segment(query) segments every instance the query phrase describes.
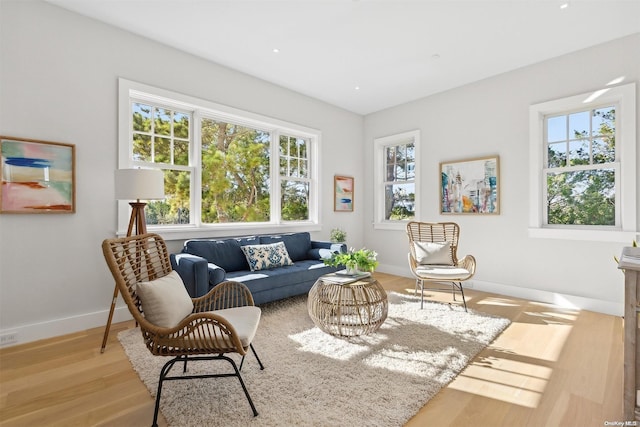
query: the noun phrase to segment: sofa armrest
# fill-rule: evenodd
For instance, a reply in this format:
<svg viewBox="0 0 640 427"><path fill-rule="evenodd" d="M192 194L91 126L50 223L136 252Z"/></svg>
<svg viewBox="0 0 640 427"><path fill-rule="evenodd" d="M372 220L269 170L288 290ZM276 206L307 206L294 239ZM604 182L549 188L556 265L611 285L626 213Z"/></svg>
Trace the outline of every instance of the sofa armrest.
<svg viewBox="0 0 640 427"><path fill-rule="evenodd" d="M334 252L347 253L347 247L345 243L334 243L326 241L311 241L311 249L328 249Z"/></svg>
<svg viewBox="0 0 640 427"><path fill-rule="evenodd" d="M181 253L177 254L170 254L171 267L180 275L189 294L193 299L207 294L209 290L209 266L207 260L199 256L188 254Z"/></svg>
<svg viewBox="0 0 640 427"><path fill-rule="evenodd" d="M307 255L308 259L320 260L331 257L333 253L345 253L347 250L345 244L341 243L335 243L320 241L311 241L311 248Z"/></svg>

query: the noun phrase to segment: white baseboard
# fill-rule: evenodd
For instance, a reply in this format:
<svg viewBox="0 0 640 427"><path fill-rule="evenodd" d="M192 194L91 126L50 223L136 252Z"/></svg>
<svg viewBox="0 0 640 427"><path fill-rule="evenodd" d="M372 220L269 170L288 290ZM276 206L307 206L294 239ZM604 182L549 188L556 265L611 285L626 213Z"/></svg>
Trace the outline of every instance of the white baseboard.
<svg viewBox="0 0 640 427"><path fill-rule="evenodd" d="M615 316L622 316L624 312L624 306L623 302L619 302L607 301L566 294L557 293L549 291L495 283L476 280L471 280L465 283L465 287L480 291L502 295L515 297L528 300L552 304L564 308L587 310ZM378 270L385 273L412 278L412 276L409 269L395 266L379 265Z"/></svg>
<svg viewBox="0 0 640 427"><path fill-rule="evenodd" d="M79 315L65 318L0 330L0 336L15 334L16 340L1 346L6 347L40 340L82 331L96 327L105 326L108 318L109 310L107 310ZM112 324L133 319L126 306L120 307L116 306L113 317ZM96 348L100 348L101 340L96 343Z"/></svg>

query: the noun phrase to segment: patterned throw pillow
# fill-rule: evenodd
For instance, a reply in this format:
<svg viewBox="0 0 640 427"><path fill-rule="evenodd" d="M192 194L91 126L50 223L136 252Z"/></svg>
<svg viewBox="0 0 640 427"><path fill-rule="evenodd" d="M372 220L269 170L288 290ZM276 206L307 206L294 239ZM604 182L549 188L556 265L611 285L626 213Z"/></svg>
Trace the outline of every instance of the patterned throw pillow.
<svg viewBox="0 0 640 427"><path fill-rule="evenodd" d="M249 245L241 246L251 270L251 271L255 271L290 265L294 265L290 258L285 245L282 241L277 243L261 245Z"/></svg>

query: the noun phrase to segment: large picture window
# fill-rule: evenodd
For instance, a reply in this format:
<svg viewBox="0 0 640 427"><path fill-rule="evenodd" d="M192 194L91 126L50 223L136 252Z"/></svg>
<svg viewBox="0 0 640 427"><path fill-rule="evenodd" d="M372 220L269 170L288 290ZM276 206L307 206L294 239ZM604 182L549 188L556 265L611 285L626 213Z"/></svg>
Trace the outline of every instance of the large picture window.
<svg viewBox="0 0 640 427"><path fill-rule="evenodd" d="M254 232L273 231L273 225L292 230L310 230L318 228L317 195L317 155L320 133L315 130L219 105L207 101L120 79L120 168L138 167L162 169L165 176L165 200L149 202L145 211L148 226L162 232L180 234L177 238L189 237L204 229L211 235L213 229ZM127 207L123 205L119 214L119 230L126 229Z"/></svg>
<svg viewBox="0 0 640 427"><path fill-rule="evenodd" d="M636 187L635 84L610 87L594 92L534 105L530 107L530 152L531 158L530 191L530 237L541 237L628 242L635 237L636 213Z"/></svg>

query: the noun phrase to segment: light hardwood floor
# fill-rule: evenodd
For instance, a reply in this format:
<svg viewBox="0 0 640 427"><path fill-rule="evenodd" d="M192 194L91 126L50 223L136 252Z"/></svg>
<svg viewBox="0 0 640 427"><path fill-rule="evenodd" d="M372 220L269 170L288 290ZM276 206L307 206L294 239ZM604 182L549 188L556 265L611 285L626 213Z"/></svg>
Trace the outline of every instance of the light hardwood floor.
<svg viewBox="0 0 640 427"><path fill-rule="evenodd" d="M513 322L491 345L481 352L461 374L422 408L406 427L429 426L568 426L604 426L606 422L622 421L622 375L623 323L621 318L585 311L563 309L550 305L478 292L471 289L466 291L469 307L479 311L509 318ZM113 325L105 353L99 353L103 328L95 328L82 332L0 350L0 426L147 426L151 423L154 401L132 368L116 338L117 332L133 326L132 321ZM413 292L414 280L380 273L375 275L388 291ZM450 293L425 291L430 299L451 302ZM161 417L160 426L166 426L166 421Z"/></svg>

